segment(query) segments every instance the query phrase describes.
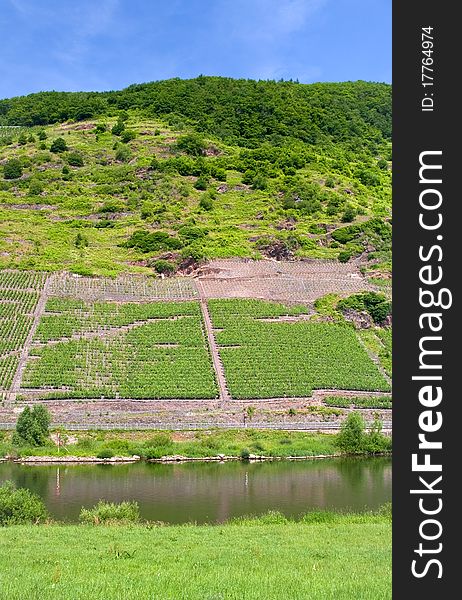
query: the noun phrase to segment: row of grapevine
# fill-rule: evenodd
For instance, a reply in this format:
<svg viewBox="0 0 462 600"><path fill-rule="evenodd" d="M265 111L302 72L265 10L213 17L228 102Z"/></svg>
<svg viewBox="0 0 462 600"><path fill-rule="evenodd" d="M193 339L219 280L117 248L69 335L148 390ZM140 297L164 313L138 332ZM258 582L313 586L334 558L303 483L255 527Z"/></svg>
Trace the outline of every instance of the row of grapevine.
<svg viewBox="0 0 462 600"><path fill-rule="evenodd" d="M355 397L341 396L331 396L324 398L324 403L328 406L343 408L347 408L378 409L392 409L392 398L389 396L372 396L368 397L360 396Z"/></svg>
<svg viewBox="0 0 462 600"><path fill-rule="evenodd" d="M3 395L10 387L17 369L20 355L33 323L33 313L39 299L39 293L46 281L46 274L33 272L1 270L0 275L0 390Z"/></svg>
<svg viewBox="0 0 462 600"><path fill-rule="evenodd" d="M131 275L124 275L113 279L109 278L100 278L83 277L66 273L53 276L50 285L49 294L60 297L80 298L90 301L107 301L111 300L122 301L161 301L192 300L198 297L197 290L192 280L185 278L170 278L162 279L150 277Z"/></svg>
<svg viewBox="0 0 462 600"><path fill-rule="evenodd" d="M26 271L0 270L0 289L3 289L34 290L38 291L42 289L48 274L42 272Z"/></svg>
<svg viewBox="0 0 462 600"><path fill-rule="evenodd" d="M334 389L376 391L388 391L390 386L359 342L352 327L344 324L310 322L305 320L293 322L270 322L262 320L262 316L268 313L267 303L252 305L234 300L214 300L209 303L213 324L219 329L216 334L231 396L238 398L301 397L310 396L313 389Z"/></svg>
<svg viewBox="0 0 462 600"><path fill-rule="evenodd" d="M94 303L52 298L47 302L46 311L39 325L22 382L23 389L39 389L52 395L58 392L69 398L216 398L217 386L207 346L198 302L158 303L134 304ZM124 329L123 325L134 325Z"/></svg>
<svg viewBox="0 0 462 600"><path fill-rule="evenodd" d="M49 298L35 335L35 340L45 342L92 332L104 335L108 330L134 324L140 324L149 320L168 319L172 320L184 316L200 316L199 303L190 301L171 303L164 302L148 303L85 302L80 300L57 298Z"/></svg>

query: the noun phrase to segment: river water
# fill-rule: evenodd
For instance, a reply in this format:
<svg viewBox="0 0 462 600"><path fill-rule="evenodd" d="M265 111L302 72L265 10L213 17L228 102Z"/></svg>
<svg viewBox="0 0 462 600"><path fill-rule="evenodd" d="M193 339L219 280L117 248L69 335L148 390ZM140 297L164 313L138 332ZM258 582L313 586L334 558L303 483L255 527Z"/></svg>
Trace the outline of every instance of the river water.
<svg viewBox="0 0 462 600"><path fill-rule="evenodd" d="M19 487L27 487L41 496L53 518L68 521L77 521L81 507L91 507L101 499L116 502L135 500L139 503L142 518L172 523L197 522L221 522L243 515L258 515L271 510L278 510L290 517L295 517L314 509L335 509L361 511L374 509L391 500L391 458L338 458L295 462L285 461L254 463L239 462L166 464L141 463L126 465L98 465L34 466L0 462L0 482L11 479Z"/></svg>

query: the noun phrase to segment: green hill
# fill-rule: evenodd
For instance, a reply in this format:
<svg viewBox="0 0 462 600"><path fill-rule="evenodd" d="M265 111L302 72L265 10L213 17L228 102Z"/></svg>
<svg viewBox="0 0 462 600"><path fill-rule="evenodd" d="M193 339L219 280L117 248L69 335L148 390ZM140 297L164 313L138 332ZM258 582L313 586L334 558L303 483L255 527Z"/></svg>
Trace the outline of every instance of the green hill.
<svg viewBox="0 0 462 600"><path fill-rule="evenodd" d="M53 270L110 275L125 271L147 272L172 270L193 259L236 256L290 258L309 257L349 259L362 254L367 269L384 275L390 269L391 215L391 89L389 85L362 82L307 85L291 82L236 80L214 77L202 77L192 80L171 80L131 86L119 92L81 93L46 92L0 101L0 267Z"/></svg>

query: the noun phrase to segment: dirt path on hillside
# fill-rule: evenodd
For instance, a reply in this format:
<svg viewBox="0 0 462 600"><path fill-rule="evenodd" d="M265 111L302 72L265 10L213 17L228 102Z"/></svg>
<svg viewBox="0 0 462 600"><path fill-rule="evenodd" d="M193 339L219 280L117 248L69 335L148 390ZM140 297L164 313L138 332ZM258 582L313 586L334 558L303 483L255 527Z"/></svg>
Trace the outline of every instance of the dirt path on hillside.
<svg viewBox="0 0 462 600"><path fill-rule="evenodd" d="M232 399L228 390L223 366L216 341L210 316L206 299L201 281L197 279L197 287L200 299L200 304L212 359L213 365L219 389L219 397L221 402L228 402Z"/></svg>

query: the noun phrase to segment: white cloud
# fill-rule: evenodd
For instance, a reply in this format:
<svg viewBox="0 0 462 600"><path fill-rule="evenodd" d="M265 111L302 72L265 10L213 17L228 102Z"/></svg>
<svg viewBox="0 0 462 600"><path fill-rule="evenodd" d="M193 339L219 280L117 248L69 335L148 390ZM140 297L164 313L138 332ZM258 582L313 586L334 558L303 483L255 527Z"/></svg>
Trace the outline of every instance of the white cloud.
<svg viewBox="0 0 462 600"><path fill-rule="evenodd" d="M256 41L271 41L278 42L304 28L309 18L325 6L328 0L255 0L251 2L244 0L233 0L229 5L230 12L229 17L232 35L238 38L250 38Z"/></svg>

